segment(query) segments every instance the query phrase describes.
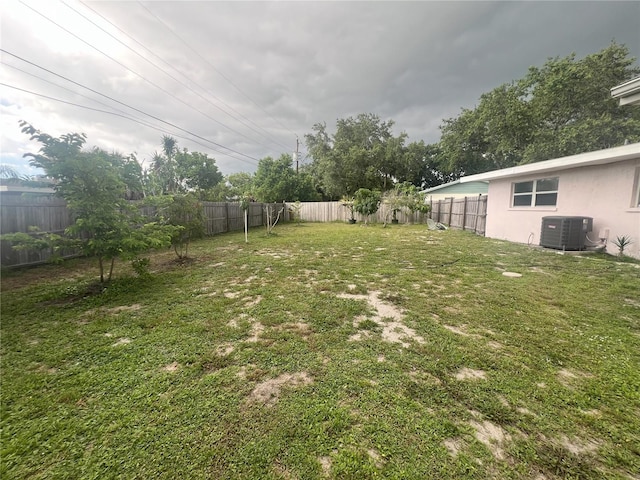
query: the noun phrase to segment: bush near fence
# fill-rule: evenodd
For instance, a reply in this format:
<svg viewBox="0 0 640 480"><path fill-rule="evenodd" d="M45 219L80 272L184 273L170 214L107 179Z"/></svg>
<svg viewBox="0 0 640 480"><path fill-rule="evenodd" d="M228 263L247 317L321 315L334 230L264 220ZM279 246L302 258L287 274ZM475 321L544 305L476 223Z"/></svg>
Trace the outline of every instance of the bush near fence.
<svg viewBox="0 0 640 480"><path fill-rule="evenodd" d="M45 232L62 234L66 228L72 224L73 218L63 199L52 195L25 196L17 195L3 195L0 200L0 234L20 232L29 233L31 227L37 227L40 232ZM206 235L212 235L234 231L240 231L244 229L244 212L238 202L201 202L204 210ZM9 242L4 241L0 243L0 264L4 267L13 267L40 264L46 262L51 256L50 252L44 251L38 252L13 250ZM266 218L264 210L265 203L249 203L249 227L265 226ZM142 209L142 214L153 215L153 209L146 207ZM288 212L286 207L280 221L286 221ZM68 257L74 256L74 252L63 252L63 256ZM277 212L284 204L273 204Z"/></svg>

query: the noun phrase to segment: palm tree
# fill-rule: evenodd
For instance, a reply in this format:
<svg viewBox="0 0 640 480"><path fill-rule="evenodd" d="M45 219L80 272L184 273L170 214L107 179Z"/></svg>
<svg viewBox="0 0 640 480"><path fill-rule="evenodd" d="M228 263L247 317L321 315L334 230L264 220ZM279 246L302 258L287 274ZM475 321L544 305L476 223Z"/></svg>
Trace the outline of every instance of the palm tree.
<svg viewBox="0 0 640 480"><path fill-rule="evenodd" d="M167 193L176 193L177 189L176 169L175 160L175 155L178 151L177 144L177 140L173 137L163 134L162 141L163 150L166 161L164 165L166 185Z"/></svg>

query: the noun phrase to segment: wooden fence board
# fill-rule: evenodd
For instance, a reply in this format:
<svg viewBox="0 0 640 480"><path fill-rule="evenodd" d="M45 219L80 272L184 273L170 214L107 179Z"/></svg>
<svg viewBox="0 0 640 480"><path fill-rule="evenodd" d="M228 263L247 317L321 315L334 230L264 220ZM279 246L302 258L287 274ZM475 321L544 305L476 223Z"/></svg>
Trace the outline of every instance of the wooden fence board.
<svg viewBox="0 0 640 480"><path fill-rule="evenodd" d="M28 196L16 195L1 195L0 200L0 234L20 232L28 233L31 227L37 227L41 232L58 233L63 233L65 229L72 224L73 220L64 200L53 195ZM241 207L240 203L212 202L202 202L205 219L205 233L209 236L232 231L244 231L244 212ZM44 251L40 252L16 251L12 249L9 242L4 241L0 243L0 265L8 267L29 265L43 263L50 259L51 253ZM249 227L256 227L263 226L266 219L264 212L265 204L256 202L249 205ZM155 209L151 207L141 207L141 214L151 216L155 214ZM288 212L285 208L279 221L288 221ZM64 252L63 256L72 256L78 252ZM274 204L276 213L284 204Z"/></svg>

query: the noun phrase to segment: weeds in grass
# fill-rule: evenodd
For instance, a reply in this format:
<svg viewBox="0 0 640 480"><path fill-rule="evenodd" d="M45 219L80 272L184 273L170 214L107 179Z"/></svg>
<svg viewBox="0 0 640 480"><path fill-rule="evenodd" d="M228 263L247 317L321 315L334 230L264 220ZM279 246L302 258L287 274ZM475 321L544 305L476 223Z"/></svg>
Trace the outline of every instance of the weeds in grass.
<svg viewBox="0 0 640 480"><path fill-rule="evenodd" d="M2 377L1 411L2 478L472 478L632 478L640 469L640 354L637 347L640 336L639 262L605 255L566 256L455 231L428 231L423 225L360 228L339 224L281 225L277 236L255 234L247 245L240 232L192 242L190 263L176 263L170 251L149 255L149 278L136 277L132 265L118 265L126 274L95 290L84 260L3 274L1 339ZM502 276L505 271L521 273L520 279ZM400 342L389 341L388 334L400 335Z"/></svg>

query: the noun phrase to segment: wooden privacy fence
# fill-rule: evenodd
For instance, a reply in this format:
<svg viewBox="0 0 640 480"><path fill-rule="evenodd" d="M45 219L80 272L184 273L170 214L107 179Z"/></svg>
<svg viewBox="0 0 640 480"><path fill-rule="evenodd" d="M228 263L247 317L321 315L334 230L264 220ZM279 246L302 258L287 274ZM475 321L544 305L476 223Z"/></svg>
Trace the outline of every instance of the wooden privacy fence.
<svg viewBox="0 0 640 480"><path fill-rule="evenodd" d="M53 195L24 196L18 195L3 195L0 199L0 234L19 232L29 233L31 227L37 227L40 232L44 232L61 234L73 221L72 215L68 209L64 200ZM240 231L244 229L244 212L238 202L202 202L204 211L206 236L233 231ZM12 249L9 242L3 241L0 244L0 264L4 267L30 265L46 262L51 256L50 252L44 251L38 252L22 251L18 252ZM250 227L258 227L266 224L265 203L249 203L248 222ZM285 221L289 218L286 205L279 221ZM282 204L272 204L276 213L285 205ZM142 213L148 215L154 214L152 209L143 208ZM75 252L63 252L63 256L72 256Z"/></svg>
<svg viewBox="0 0 640 480"><path fill-rule="evenodd" d="M465 230L469 230L481 235L485 234L487 203L488 198L485 194L475 197L453 198L453 197L430 202L431 208L430 217L435 221L453 228L459 228Z"/></svg>
<svg viewBox="0 0 640 480"><path fill-rule="evenodd" d="M427 217L453 228L458 228L471 231L484 236L486 220L487 195L477 197L451 198L430 202L431 210L429 214L397 212L398 223L424 223ZM300 206L300 219L304 221L317 222L348 221L350 215L348 209L342 206L340 202L302 202ZM369 221L373 223L382 223L386 220L390 223L391 213L383 204L377 213L370 216ZM355 213L356 220L360 223L364 221L364 217ZM291 210L294 204L288 204Z"/></svg>
<svg viewBox="0 0 640 480"><path fill-rule="evenodd" d="M339 202L301 202L300 217L302 221L317 222L322 222L347 221L350 216L350 211ZM417 212L413 214L401 212L397 212L397 218L400 223L423 223L428 215ZM386 217L389 224L392 218L391 214L383 204L376 214L369 216L369 223L383 223ZM364 222L364 216L354 212L354 216L358 223ZM294 204L288 203L289 209L293 209Z"/></svg>

